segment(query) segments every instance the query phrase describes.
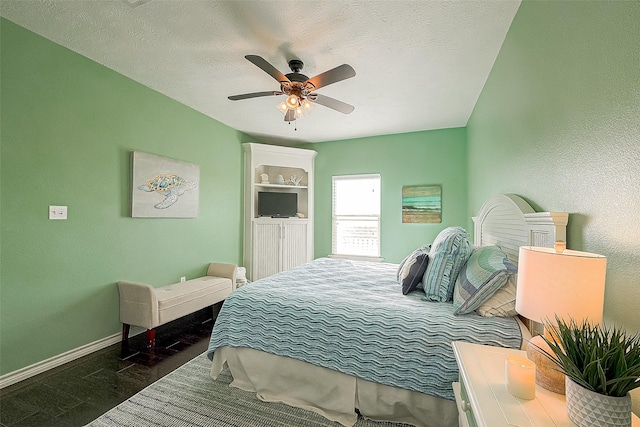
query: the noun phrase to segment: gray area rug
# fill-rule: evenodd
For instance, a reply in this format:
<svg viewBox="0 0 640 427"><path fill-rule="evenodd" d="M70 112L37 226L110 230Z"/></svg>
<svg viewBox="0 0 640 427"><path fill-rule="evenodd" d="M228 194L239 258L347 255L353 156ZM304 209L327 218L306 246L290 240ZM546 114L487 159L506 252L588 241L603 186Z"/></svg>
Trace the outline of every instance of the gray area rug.
<svg viewBox="0 0 640 427"><path fill-rule="evenodd" d="M146 388L92 422L87 426L96 427L135 426L147 426L250 427L315 427L328 426L335 427L340 425L312 412L282 404L261 402L253 393L240 390L228 385L233 379L227 369L214 381L209 375L211 363L204 353ZM405 424L368 421L360 418L355 427L399 427Z"/></svg>

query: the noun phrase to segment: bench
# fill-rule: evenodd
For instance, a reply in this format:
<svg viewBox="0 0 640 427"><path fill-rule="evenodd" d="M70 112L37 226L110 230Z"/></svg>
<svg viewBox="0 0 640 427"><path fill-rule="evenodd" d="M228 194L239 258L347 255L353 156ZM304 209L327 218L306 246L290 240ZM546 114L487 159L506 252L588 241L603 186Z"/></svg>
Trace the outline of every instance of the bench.
<svg viewBox="0 0 640 427"><path fill-rule="evenodd" d="M237 265L233 264L221 263L210 263L206 276L166 286L155 288L147 284L123 281L118 282L120 305L120 320L123 324L122 341L127 341L131 325L147 328L147 344L150 348L155 345L155 328L171 321L222 301L235 290Z"/></svg>

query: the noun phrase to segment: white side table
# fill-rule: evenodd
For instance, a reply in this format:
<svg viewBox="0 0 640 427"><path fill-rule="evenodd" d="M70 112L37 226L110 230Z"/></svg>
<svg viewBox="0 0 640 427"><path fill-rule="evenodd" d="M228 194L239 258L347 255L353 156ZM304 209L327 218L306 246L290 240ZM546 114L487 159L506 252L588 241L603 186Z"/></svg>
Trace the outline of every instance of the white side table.
<svg viewBox="0 0 640 427"><path fill-rule="evenodd" d="M480 345L457 341L452 343L459 370L459 383L453 383L459 414L459 426L464 427L510 427L514 426L525 427L576 427L567 414L565 396L553 393L536 385L536 398L532 400L518 399L507 391L505 379L505 356L511 354L527 357L524 351ZM633 415L632 427L640 427L640 418Z"/></svg>

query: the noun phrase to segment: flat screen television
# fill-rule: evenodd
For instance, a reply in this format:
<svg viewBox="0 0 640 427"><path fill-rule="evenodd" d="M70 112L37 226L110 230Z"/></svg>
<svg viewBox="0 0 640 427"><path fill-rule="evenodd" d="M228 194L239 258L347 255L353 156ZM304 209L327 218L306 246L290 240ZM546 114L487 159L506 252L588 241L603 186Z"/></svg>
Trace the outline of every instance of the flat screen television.
<svg viewBox="0 0 640 427"><path fill-rule="evenodd" d="M295 217L297 212L297 193L269 192L258 192L258 216L263 217L269 217L282 218Z"/></svg>

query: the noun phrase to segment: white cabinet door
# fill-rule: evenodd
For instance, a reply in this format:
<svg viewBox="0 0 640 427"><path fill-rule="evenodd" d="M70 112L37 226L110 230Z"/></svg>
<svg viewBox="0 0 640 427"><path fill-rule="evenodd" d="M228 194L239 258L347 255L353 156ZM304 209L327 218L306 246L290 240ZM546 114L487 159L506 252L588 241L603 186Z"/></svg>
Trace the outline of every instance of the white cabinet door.
<svg viewBox="0 0 640 427"><path fill-rule="evenodd" d="M272 275L280 271L281 259L281 222L254 222L253 238L251 280L255 280Z"/></svg>
<svg viewBox="0 0 640 427"><path fill-rule="evenodd" d="M308 224L306 220L290 220L256 219L253 225L251 280L254 281L307 262L307 230Z"/></svg>
<svg viewBox="0 0 640 427"><path fill-rule="evenodd" d="M286 270L307 262L307 223L296 220L291 221L283 221L282 226L282 259L281 270Z"/></svg>

